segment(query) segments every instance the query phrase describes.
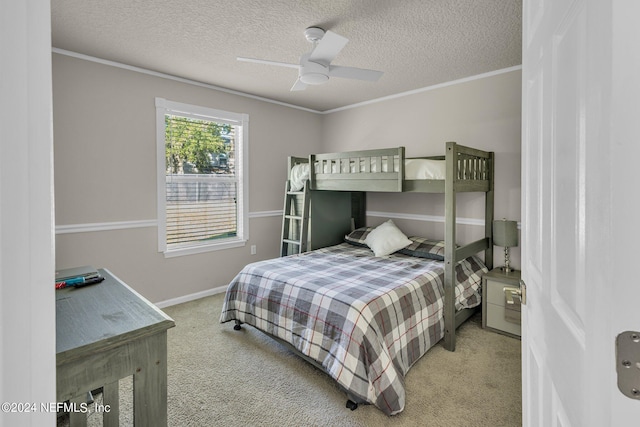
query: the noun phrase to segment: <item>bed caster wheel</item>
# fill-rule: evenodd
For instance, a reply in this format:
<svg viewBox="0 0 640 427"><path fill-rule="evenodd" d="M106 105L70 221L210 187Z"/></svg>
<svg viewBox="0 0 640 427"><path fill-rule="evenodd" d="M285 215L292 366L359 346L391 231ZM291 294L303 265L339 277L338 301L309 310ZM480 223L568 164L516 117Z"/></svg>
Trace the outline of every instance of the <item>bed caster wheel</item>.
<svg viewBox="0 0 640 427"><path fill-rule="evenodd" d="M241 323L237 321L236 322L236 323L233 328L234 330L238 331L242 329L241 327Z"/></svg>
<svg viewBox="0 0 640 427"><path fill-rule="evenodd" d="M358 404L352 401L353 400L348 400L346 403L346 408L350 409L352 411L357 409L358 408Z"/></svg>

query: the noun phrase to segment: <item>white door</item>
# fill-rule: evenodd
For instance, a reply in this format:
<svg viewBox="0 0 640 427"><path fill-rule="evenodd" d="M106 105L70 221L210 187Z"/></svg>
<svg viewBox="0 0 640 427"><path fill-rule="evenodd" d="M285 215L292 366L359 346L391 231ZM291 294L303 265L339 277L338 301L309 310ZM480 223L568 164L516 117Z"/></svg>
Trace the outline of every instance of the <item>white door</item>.
<svg viewBox="0 0 640 427"><path fill-rule="evenodd" d="M629 0L523 0L523 139L522 270L528 293L527 304L523 311L523 425L530 426L640 426L640 401L625 397L617 388L615 340L617 334L626 330L640 331L640 280L636 277L640 259L637 243L640 239L639 190L637 172L640 161L640 32L637 22L640 12L640 2Z"/></svg>

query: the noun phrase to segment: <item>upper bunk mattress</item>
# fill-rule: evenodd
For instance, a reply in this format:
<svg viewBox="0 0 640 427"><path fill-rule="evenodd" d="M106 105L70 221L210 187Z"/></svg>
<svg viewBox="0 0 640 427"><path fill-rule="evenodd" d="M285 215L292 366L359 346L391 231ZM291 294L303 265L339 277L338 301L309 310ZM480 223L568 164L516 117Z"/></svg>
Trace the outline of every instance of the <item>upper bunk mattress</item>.
<svg viewBox="0 0 640 427"><path fill-rule="evenodd" d="M446 175L445 160L417 159L406 159L404 165L405 180L444 180ZM353 161L348 162L343 162L339 165L335 162L330 165L326 164L321 172L319 162L314 165L316 174L359 173L396 172L399 170L397 158L394 160L393 171L389 170L388 163L385 158L381 163L381 171L379 171L376 163L372 162L367 166L365 159L359 162ZM295 165L290 172L291 190L298 191L302 189L305 182L310 176L308 163Z"/></svg>

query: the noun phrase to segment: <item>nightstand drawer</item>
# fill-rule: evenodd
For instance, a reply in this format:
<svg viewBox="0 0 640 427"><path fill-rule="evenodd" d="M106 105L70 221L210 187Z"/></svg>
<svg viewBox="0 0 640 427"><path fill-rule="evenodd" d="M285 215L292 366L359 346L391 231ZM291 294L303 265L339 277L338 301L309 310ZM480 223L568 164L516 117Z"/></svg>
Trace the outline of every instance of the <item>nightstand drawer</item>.
<svg viewBox="0 0 640 427"><path fill-rule="evenodd" d="M518 323L513 323L507 320L507 317L512 317L511 313L507 313L504 305L498 305L488 302L486 306L486 326L490 328L497 329L514 335L521 336L521 325Z"/></svg>
<svg viewBox="0 0 640 427"><path fill-rule="evenodd" d="M505 293L505 288L515 291L519 290L520 272L516 271L505 273L499 269L495 269L483 276L483 327L511 336L517 337L521 337L521 302L519 297L516 292L509 292ZM508 295L514 304L508 304L506 295Z"/></svg>
<svg viewBox="0 0 640 427"><path fill-rule="evenodd" d="M497 305L505 306L506 302L504 288L519 289L519 286L515 286L513 285L492 280L488 279L487 282L487 294L488 302Z"/></svg>
<svg viewBox="0 0 640 427"><path fill-rule="evenodd" d="M487 303L496 305L500 305L504 307L504 301L505 301L503 288L510 285L493 280L487 280Z"/></svg>

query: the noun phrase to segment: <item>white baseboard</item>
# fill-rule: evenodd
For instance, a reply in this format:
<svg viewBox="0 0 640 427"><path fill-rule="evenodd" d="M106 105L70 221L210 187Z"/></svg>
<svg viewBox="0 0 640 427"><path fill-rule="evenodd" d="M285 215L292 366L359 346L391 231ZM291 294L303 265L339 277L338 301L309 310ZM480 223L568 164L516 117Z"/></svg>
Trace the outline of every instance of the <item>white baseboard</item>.
<svg viewBox="0 0 640 427"><path fill-rule="evenodd" d="M219 287L179 297L155 303L156 306L160 308L164 308L175 305L191 301L205 297L223 293L227 290L227 286Z"/></svg>

